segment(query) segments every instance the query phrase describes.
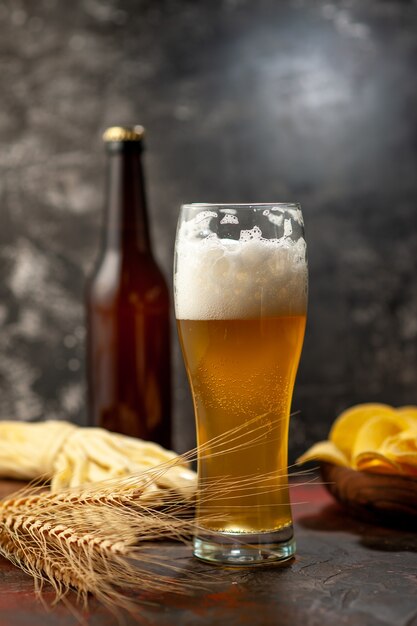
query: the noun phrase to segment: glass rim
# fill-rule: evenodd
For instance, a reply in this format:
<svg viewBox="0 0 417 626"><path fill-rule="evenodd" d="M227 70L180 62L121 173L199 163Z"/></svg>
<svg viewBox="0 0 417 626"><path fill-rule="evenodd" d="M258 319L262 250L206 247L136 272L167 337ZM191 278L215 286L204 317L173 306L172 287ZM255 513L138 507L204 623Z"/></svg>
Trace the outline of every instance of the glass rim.
<svg viewBox="0 0 417 626"><path fill-rule="evenodd" d="M267 209L271 209L275 208L280 210L291 209L297 209L301 211L301 207L300 203L294 202L269 202L265 203L186 203L181 205L181 209L220 209L233 209L237 210L254 209L258 209L262 208Z"/></svg>

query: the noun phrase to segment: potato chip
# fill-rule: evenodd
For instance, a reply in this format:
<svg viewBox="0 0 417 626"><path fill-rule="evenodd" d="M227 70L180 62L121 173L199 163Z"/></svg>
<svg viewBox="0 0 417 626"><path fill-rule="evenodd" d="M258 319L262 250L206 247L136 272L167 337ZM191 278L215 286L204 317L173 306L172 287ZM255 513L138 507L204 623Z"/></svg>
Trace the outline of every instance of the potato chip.
<svg viewBox="0 0 417 626"><path fill-rule="evenodd" d="M301 464L302 463L315 460L324 461L340 466L349 467L349 463L347 458L331 441L323 441L315 444L305 453L297 459L297 463Z"/></svg>
<svg viewBox="0 0 417 626"><path fill-rule="evenodd" d="M369 403L354 406L340 414L332 426L329 436L330 440L317 443L298 459L298 463L313 460L326 461L335 465L350 467L357 470L381 474L402 475L417 477L417 406L403 406L396 409L388 405L375 403Z"/></svg>
<svg viewBox="0 0 417 626"><path fill-rule="evenodd" d="M380 415L376 415L365 422L358 431L355 439L351 458L354 464L356 464L356 460L359 455L365 452L378 452L386 439L395 435L409 428L409 424L406 418L404 418L398 413L392 410L392 414Z"/></svg>
<svg viewBox="0 0 417 626"><path fill-rule="evenodd" d="M359 455L356 459L356 469L360 471L365 471L382 474L402 474L403 471L400 465L394 462L390 461L378 452L366 452Z"/></svg>
<svg viewBox="0 0 417 626"><path fill-rule="evenodd" d="M417 431L417 407L415 406L402 406L395 410L403 416L406 416L410 423L410 426L414 426Z"/></svg>
<svg viewBox="0 0 417 626"><path fill-rule="evenodd" d="M386 439L380 449L381 453L387 458L395 462L415 467L417 471L417 434L412 430L407 430Z"/></svg>
<svg viewBox="0 0 417 626"><path fill-rule="evenodd" d="M387 415L390 416L394 413L394 409L388 405L375 403L368 403L354 406L341 413L334 423L330 431L329 438L335 445L340 450L350 459L357 434L360 429L367 421L371 417Z"/></svg>
<svg viewBox="0 0 417 626"><path fill-rule="evenodd" d="M405 475L411 477L417 477L417 467L412 465L409 465L405 463L401 462L402 463L398 463L398 464L401 468L403 475Z"/></svg>

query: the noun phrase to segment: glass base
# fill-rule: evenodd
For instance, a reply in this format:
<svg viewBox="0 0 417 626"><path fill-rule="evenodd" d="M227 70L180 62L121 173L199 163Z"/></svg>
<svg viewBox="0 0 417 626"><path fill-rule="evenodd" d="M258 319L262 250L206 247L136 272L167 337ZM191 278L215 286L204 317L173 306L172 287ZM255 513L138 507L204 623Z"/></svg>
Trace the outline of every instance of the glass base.
<svg viewBox="0 0 417 626"><path fill-rule="evenodd" d="M222 564L230 566L246 566L263 565L275 562L286 562L295 555L296 545L293 535L293 527L290 525L278 531L254 534L244 533L220 533L204 536L202 533L194 537L193 543L194 549L193 554L200 559L212 563Z"/></svg>

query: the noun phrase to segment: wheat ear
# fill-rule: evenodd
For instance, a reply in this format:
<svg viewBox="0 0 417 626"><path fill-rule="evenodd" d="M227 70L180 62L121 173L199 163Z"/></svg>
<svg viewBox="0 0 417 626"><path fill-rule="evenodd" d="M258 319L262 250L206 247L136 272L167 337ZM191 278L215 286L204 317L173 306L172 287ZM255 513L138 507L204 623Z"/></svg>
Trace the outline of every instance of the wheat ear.
<svg viewBox="0 0 417 626"><path fill-rule="evenodd" d="M109 607L130 607L129 592L174 592L181 593L202 585L201 578L188 579L186 584L179 568L164 558L163 554L146 549L146 542L163 539L188 542L194 530L193 509L196 484L190 484L189 494L182 484L180 493L158 487L161 480L170 469L183 464L197 455L193 451L139 474L121 479L115 479L65 491L59 494L45 493L40 487L19 492L0 503L0 553L33 577L37 592L41 591L45 583L50 583L55 591L57 601L65 597L70 589L75 589L81 602L86 603L90 592Z"/></svg>
<svg viewBox="0 0 417 626"><path fill-rule="evenodd" d="M140 600L140 594L159 592L186 593L195 588L205 586L214 579L212 573L194 575L188 574L164 555L163 549L149 548L149 541L168 539L188 543L194 531L193 508L196 484L190 484L188 491L182 484L179 492L161 487L165 474L172 468L195 458L198 451L192 451L139 474L72 489L57 494L43 493L37 488L18 493L0 503L0 553L33 577L36 591L40 593L45 583L50 583L55 591L57 601L66 597L70 589L75 589L79 601L86 604L89 592L93 594L104 604L113 609L117 607L132 608L133 594ZM219 455L246 445L249 431L252 443L267 435L271 427L265 416L260 416L216 438L200 448L200 458L206 454ZM217 495L230 492L233 483L226 477L213 486ZM242 477L241 484L245 489L258 488L260 477Z"/></svg>

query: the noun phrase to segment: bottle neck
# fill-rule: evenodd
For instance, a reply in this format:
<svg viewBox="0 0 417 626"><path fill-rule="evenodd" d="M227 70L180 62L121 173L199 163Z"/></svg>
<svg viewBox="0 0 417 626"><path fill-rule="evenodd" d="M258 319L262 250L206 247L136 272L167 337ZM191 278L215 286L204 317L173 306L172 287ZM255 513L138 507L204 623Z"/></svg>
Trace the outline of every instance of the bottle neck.
<svg viewBox="0 0 417 626"><path fill-rule="evenodd" d="M110 152L108 159L108 197L106 235L105 239L106 248L128 253L132 252L151 253L151 247L146 202L144 179L141 158L141 151L139 146L129 144L128 146L123 146L117 151Z"/></svg>

